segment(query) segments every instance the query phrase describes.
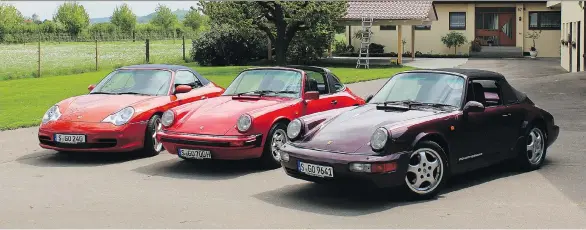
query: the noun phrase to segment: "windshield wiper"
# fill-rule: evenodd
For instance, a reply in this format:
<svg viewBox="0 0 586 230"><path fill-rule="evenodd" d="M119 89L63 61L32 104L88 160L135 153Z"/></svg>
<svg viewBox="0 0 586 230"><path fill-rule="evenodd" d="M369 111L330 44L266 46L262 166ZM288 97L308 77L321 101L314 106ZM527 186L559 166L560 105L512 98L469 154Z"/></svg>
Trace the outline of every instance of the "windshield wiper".
<svg viewBox="0 0 586 230"><path fill-rule="evenodd" d="M103 92L92 92L89 94L99 94L114 95L118 95L118 93Z"/></svg>
<svg viewBox="0 0 586 230"><path fill-rule="evenodd" d="M406 104L409 108L410 110L411 106L429 106L435 108L451 107L455 107L455 106L447 104L437 103L429 103L419 102L411 100L402 100L400 101L387 101L383 102L384 106L387 106L387 104Z"/></svg>
<svg viewBox="0 0 586 230"><path fill-rule="evenodd" d="M137 92L122 92L118 94L125 94L140 95L147 95L147 96L150 94L146 94Z"/></svg>
<svg viewBox="0 0 586 230"><path fill-rule="evenodd" d="M251 91L239 93L238 92L237 96L241 96L245 94L256 94L260 96L263 96L267 94L268 93L272 93L275 91L267 90L254 90L256 91Z"/></svg>

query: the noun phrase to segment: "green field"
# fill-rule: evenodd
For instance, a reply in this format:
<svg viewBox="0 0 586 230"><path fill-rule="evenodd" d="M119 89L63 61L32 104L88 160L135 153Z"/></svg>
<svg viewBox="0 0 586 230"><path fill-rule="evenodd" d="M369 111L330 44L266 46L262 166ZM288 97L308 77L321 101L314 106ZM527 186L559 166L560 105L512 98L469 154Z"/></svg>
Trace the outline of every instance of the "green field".
<svg viewBox="0 0 586 230"><path fill-rule="evenodd" d="M97 83L112 70L86 73L72 75L49 77L21 79L4 81L0 81L0 130L34 126L39 124L42 117L46 110L52 105L66 98L87 93L87 89L88 85ZM389 77L397 72L412 69L411 67L397 67L364 69L344 68L336 68L329 68L345 83L350 83L355 82ZM192 64L188 65L212 81L224 87L228 86L241 70L249 68L245 66L217 67L200 67Z"/></svg>
<svg viewBox="0 0 586 230"><path fill-rule="evenodd" d="M41 42L41 77L66 75L96 71L96 42ZM38 66L38 43L28 43L24 44L0 44L0 80L27 78L31 78L37 76ZM145 41L139 40L135 42L129 41L103 42L98 42L97 46L98 50L98 66L99 70L108 70L125 65L145 63L146 55ZM182 39L175 40L150 40L149 61L152 63L183 63ZM186 39L186 55L188 59L192 45L190 40Z"/></svg>

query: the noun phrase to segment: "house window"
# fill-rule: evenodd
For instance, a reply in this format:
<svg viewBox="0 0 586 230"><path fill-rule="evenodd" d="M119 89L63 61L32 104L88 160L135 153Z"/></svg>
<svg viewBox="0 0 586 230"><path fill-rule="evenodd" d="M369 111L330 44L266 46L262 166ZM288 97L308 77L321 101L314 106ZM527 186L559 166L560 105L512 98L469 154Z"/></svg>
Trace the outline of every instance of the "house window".
<svg viewBox="0 0 586 230"><path fill-rule="evenodd" d="M396 26L394 25L381 25L380 28L380 30L396 30Z"/></svg>
<svg viewBox="0 0 586 230"><path fill-rule="evenodd" d="M449 29L452 30L465 30L466 28L466 13L464 12L450 12L449 15Z"/></svg>
<svg viewBox="0 0 586 230"><path fill-rule="evenodd" d="M431 25L415 25L412 27L416 30L429 30L431 29Z"/></svg>
<svg viewBox="0 0 586 230"><path fill-rule="evenodd" d="M529 12L529 29L534 30L560 30L561 26L561 11L543 11L541 12Z"/></svg>

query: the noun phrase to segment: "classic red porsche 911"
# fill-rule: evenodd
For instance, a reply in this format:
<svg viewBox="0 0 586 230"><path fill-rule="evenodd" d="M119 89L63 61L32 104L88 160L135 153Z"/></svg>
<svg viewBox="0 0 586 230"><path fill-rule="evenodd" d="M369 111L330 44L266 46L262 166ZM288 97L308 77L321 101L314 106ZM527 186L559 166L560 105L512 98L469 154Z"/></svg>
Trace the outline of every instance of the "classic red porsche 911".
<svg viewBox="0 0 586 230"><path fill-rule="evenodd" d="M123 152L143 149L144 153L151 156L157 155L163 148L161 143L156 140L156 134L161 128L161 114L170 108L191 102L214 97L221 95L225 90L202 76L194 70L184 66L147 64L130 66L119 68L109 74L96 85L89 85L90 94L68 98L50 107L43 117L38 133L38 137L42 148L65 152L76 151L105 152Z"/></svg>
<svg viewBox="0 0 586 230"><path fill-rule="evenodd" d="M328 69L319 67L295 66L288 67L265 67L248 69L239 74L226 90L222 96L188 104L171 109L165 112L162 117L162 123L165 127L157 135L167 151L184 159L217 159L234 160L254 158L259 158L265 167L272 168L280 167L280 155L277 148L286 141L286 127L290 121L300 116L328 110L364 104L364 100L354 94Z"/></svg>
<svg viewBox="0 0 586 230"><path fill-rule="evenodd" d="M436 195L451 175L463 173L510 159L516 159L519 167L528 170L537 169L543 164L547 149L558 137L559 129L550 113L538 107L524 94L510 86L503 75L491 71L463 69L438 69L409 71L396 74L373 96L367 98L368 103L362 106L332 110L295 119L288 126L287 133L290 141L281 147L282 165L286 173L293 177L313 182L358 181L371 182L380 187L400 187L410 198L430 198Z"/></svg>

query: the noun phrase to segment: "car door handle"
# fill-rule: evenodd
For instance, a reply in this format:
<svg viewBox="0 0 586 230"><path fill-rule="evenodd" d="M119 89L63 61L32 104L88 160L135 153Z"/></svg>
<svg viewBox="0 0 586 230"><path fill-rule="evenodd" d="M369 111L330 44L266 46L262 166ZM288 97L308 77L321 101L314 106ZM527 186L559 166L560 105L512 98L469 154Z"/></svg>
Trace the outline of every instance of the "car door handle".
<svg viewBox="0 0 586 230"><path fill-rule="evenodd" d="M333 105L337 104L337 100L334 100L330 103L333 104L335 104Z"/></svg>
<svg viewBox="0 0 586 230"><path fill-rule="evenodd" d="M508 114L504 114L501 116L505 117L509 117L511 114L509 112Z"/></svg>
<svg viewBox="0 0 586 230"><path fill-rule="evenodd" d="M202 100L208 98L206 96L202 96L201 98Z"/></svg>

